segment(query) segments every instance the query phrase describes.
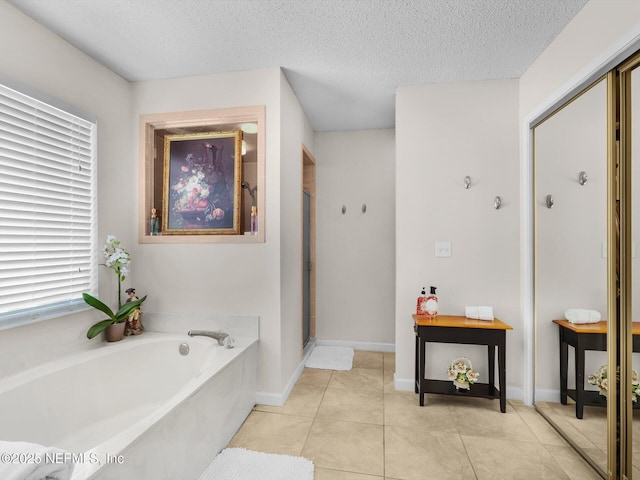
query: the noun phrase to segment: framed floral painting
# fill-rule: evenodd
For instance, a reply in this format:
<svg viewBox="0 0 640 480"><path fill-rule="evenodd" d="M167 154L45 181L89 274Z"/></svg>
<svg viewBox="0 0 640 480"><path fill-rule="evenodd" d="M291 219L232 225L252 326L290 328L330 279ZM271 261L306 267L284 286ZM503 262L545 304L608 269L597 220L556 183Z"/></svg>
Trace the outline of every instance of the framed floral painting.
<svg viewBox="0 0 640 480"><path fill-rule="evenodd" d="M242 131L212 132L181 134L168 134L164 136L163 211L162 234L198 234L203 235L240 234L241 171L242 167L241 154Z"/></svg>

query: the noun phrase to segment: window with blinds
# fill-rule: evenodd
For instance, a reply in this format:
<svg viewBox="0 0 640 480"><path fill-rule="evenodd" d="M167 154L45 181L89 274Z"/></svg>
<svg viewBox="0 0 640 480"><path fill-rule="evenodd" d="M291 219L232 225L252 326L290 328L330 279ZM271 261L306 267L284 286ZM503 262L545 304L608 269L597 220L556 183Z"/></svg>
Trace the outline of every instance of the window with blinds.
<svg viewBox="0 0 640 480"><path fill-rule="evenodd" d="M96 124L61 109L0 84L0 327L33 321L85 307L81 293L96 291L95 258L95 148Z"/></svg>

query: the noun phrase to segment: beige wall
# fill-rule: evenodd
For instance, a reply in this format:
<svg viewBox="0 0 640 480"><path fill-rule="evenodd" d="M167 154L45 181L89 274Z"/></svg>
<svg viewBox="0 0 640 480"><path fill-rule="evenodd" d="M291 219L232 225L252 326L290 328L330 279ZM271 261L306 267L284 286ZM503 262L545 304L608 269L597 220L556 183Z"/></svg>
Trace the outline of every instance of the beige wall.
<svg viewBox="0 0 640 480"><path fill-rule="evenodd" d="M133 217L132 206L136 205L137 178L135 174L137 163L133 149L135 130L131 117L131 95L130 84L18 11L3 0L0 4L0 74L81 110L98 119L98 186L100 194L98 205L100 239L112 232L118 233L127 244L132 245L134 238L129 226ZM68 316L2 331L0 333L0 377L77 350L94 348L98 343L88 341L84 334L94 321L100 320L100 315L92 311ZM104 272L100 272L101 294L114 298L115 280Z"/></svg>
<svg viewBox="0 0 640 480"><path fill-rule="evenodd" d="M496 316L514 327L507 335L507 386L521 388L522 353L523 336L519 311L519 176L517 119L518 115L518 80L506 80L399 88L396 98L396 387L413 390L414 360L414 340L412 315L415 311L416 299L422 287L438 286L440 313L463 316L465 306L491 305ZM459 354L467 355L481 374L481 381L487 382L486 347L434 344L427 351L427 376L446 380L447 365ZM435 258L435 242L451 242L452 256L448 258ZM502 198L502 208L496 211L493 205L496 194ZM468 174L472 181L470 189L464 190L463 181Z"/></svg>
<svg viewBox="0 0 640 480"><path fill-rule="evenodd" d="M520 78L520 116L523 117L538 109L567 86L574 84L583 76L591 71L611 54L610 48L617 45L622 46L626 37L638 35L638 23L640 19L640 2L633 0L591 0L583 8Z"/></svg>
<svg viewBox="0 0 640 480"><path fill-rule="evenodd" d="M324 132L316 134L317 228L317 248L316 252L317 280L316 336L321 341L336 341L357 344L361 348L392 348L394 343L395 263L395 131L390 129L353 132ZM343 204L347 209L345 216L340 212ZM366 213L362 214L362 204L366 204Z"/></svg>
<svg viewBox="0 0 640 480"><path fill-rule="evenodd" d="M280 72L281 121L280 140L280 212L281 220L280 227L281 233L280 252L281 288L280 292L281 310L280 322L282 347L281 370L282 380L289 383L285 386L288 393L295 380L292 375L302 360L302 181L303 170L302 149L303 144L313 153L314 143L313 131L294 93L282 72Z"/></svg>
<svg viewBox="0 0 640 480"><path fill-rule="evenodd" d="M221 244L135 245L132 253L138 266L133 272L131 282L141 292L149 292L146 309L154 312L185 313L184 330L189 330L188 313L252 314L260 316L261 326L260 365L270 365L259 372L259 391L280 392L285 382L281 375L281 364L280 247L281 236L280 191L280 69L274 69L133 83L133 119L137 122L139 115L157 113L256 105L266 105L266 170L265 207L262 213L267 221L264 244ZM136 216L129 220L129 227L133 233L137 232ZM135 196L131 205L136 205Z"/></svg>

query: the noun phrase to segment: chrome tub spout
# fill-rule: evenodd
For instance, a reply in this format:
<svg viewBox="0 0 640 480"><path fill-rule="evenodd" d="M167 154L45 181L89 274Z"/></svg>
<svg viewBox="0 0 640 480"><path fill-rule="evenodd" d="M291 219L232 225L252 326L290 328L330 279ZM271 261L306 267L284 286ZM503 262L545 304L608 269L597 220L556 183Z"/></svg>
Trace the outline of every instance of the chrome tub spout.
<svg viewBox="0 0 640 480"><path fill-rule="evenodd" d="M224 345L224 340L229 336L227 333L220 331L195 330L194 330L189 330L188 335L192 337L195 336L206 336L217 340L220 345Z"/></svg>

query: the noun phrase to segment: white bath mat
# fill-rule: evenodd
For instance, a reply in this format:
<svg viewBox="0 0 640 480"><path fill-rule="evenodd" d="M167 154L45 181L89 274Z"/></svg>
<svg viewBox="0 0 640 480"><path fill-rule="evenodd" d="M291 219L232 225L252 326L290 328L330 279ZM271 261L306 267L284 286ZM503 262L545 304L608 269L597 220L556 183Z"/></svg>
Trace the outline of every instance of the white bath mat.
<svg viewBox="0 0 640 480"><path fill-rule="evenodd" d="M198 480L314 480L314 464L305 458L252 451L241 448L227 448L220 453L207 468Z"/></svg>
<svg viewBox="0 0 640 480"><path fill-rule="evenodd" d="M345 347L316 346L311 353L305 363L305 367L318 369L339 370L351 370L353 361L354 352L353 348Z"/></svg>

